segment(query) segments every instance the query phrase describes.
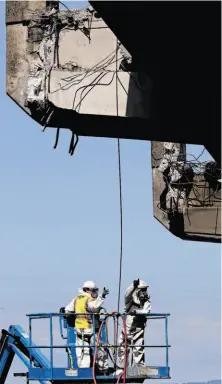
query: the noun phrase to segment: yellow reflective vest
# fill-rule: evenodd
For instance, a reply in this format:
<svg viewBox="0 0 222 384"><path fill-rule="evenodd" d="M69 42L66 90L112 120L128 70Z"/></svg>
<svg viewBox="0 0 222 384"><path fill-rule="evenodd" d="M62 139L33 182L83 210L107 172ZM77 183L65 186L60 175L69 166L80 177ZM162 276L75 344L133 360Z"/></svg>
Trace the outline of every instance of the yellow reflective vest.
<svg viewBox="0 0 222 384"><path fill-rule="evenodd" d="M86 314L87 310L87 302L95 300L92 297L84 295L81 295L75 298L75 300L74 309L75 313L81 313L79 314L81 315L76 315L75 320L75 328L92 328L93 324L93 320L91 315L88 315ZM82 312L83 314L82 316L81 314Z"/></svg>

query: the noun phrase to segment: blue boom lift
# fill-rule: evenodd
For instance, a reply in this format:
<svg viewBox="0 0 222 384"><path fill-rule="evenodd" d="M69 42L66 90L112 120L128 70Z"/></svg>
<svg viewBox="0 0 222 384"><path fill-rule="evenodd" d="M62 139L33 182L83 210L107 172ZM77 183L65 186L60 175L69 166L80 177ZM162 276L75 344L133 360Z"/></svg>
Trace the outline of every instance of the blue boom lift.
<svg viewBox="0 0 222 384"><path fill-rule="evenodd" d="M38 381L42 384L47 382L56 383L102 383L142 383L147 379L166 379L170 378L170 369L168 363L168 348L170 347L168 343L168 318L169 314L146 314L148 320L163 319L165 324L165 345L144 345L144 348L165 348L165 366L150 366L138 367L126 366L126 359L123 372L118 378L114 373L116 368L115 361L115 357L111 356L113 351L118 347L114 337L114 345L109 344L107 319L112 317L115 325L120 317L125 321L125 314L122 315L117 313L108 314L104 313L100 313L100 326L99 337L105 345L111 361L110 372L108 376L99 376L96 371L95 362L95 356L98 347L94 325L96 315L92 315L93 319L94 338L94 342L91 350L94 357L91 368L78 368L77 364L74 321L74 315L67 315L62 308L59 313L45 313L31 314L27 315L29 319L29 335L18 325L11 325L8 330L2 330L0 342L0 384L4 384L11 366L13 359L15 355L24 363L28 371L27 373L14 373L14 376L25 376L28 381ZM37 345L33 342L32 337L33 320L39 319L49 319L50 340L49 345ZM55 367L54 362L54 350L59 348L67 351L67 365L64 367ZM61 339L66 340L64 343L59 345L54 343L53 330L53 320L55 317L59 322ZM48 349L50 353L49 360L41 351L41 349ZM129 347L132 351L133 344Z"/></svg>

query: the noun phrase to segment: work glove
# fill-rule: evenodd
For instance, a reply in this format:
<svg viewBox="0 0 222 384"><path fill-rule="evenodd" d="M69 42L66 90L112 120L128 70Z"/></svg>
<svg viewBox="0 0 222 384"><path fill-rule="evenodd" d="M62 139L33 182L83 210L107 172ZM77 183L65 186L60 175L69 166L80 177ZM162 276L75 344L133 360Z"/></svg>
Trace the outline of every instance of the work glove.
<svg viewBox="0 0 222 384"><path fill-rule="evenodd" d="M106 295L109 294L109 290L108 289L104 287L102 294L102 298L105 299Z"/></svg>
<svg viewBox="0 0 222 384"><path fill-rule="evenodd" d="M139 285L140 280L138 279L136 280L134 280L133 283L134 288L137 288Z"/></svg>
<svg viewBox="0 0 222 384"><path fill-rule="evenodd" d="M132 310L128 313L131 315L136 315L136 310Z"/></svg>

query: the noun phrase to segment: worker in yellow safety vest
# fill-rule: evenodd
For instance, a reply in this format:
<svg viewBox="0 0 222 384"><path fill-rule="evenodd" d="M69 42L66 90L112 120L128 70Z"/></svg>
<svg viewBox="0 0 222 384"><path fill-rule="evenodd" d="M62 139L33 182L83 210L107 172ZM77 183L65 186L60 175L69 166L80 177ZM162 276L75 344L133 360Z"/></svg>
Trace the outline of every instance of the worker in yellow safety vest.
<svg viewBox="0 0 222 384"><path fill-rule="evenodd" d="M104 302L106 295L109 294L109 290L105 288L100 296L98 293L98 288L93 281L86 281L83 285L82 289L80 289L78 294L65 308L65 313L76 313L75 318L76 340L76 346L82 346L80 345L90 346L94 344L94 341L96 340L97 334L99 327L99 316L94 316L95 319L95 340L94 340L93 333L93 318L92 313L99 313L100 310ZM104 375L108 374L108 357L106 349L101 347L97 349L96 365L100 375ZM90 348L86 348L76 348L76 352L78 365L79 368L89 368L91 360L90 357ZM102 344L100 341L100 347Z"/></svg>

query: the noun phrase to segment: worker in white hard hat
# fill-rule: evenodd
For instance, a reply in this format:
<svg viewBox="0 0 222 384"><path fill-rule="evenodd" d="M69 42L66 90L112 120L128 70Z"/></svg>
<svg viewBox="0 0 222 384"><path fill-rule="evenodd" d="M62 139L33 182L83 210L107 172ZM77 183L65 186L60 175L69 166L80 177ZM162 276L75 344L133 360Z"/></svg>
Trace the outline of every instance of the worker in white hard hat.
<svg viewBox="0 0 222 384"><path fill-rule="evenodd" d="M129 358L130 354L132 359L130 362L128 357L127 365L136 366L141 366L145 365L144 344L144 333L146 325L147 320L146 316L140 316L143 314L148 314L151 310L151 304L150 297L147 292L148 286L143 280L138 279L133 282L127 289L125 295L125 311L128 315L126 317L126 327L127 345L137 345L132 348L127 348L127 355ZM119 367L122 368L124 363L125 351L124 346L125 338L125 334L123 330L120 336L120 347L118 351L119 361Z"/></svg>
<svg viewBox="0 0 222 384"><path fill-rule="evenodd" d="M93 345L97 337L97 332L94 341L93 332L93 316L87 315L87 313L99 313L100 310L104 302L106 295L109 294L109 290L104 287L102 294L98 296L98 288L93 281L86 281L83 285L82 289L79 289L78 297L76 297L66 306L65 311L67 313L71 313L75 312L81 314L75 316L76 342L76 346L87 345ZM106 349L100 347L97 350L96 366L100 374L105 376L108 372L108 358ZM76 348L76 352L78 365L79 368L89 368L91 363L90 348L86 348ZM98 332L99 326L98 316L95 316L95 331ZM99 345L102 345L101 341Z"/></svg>

